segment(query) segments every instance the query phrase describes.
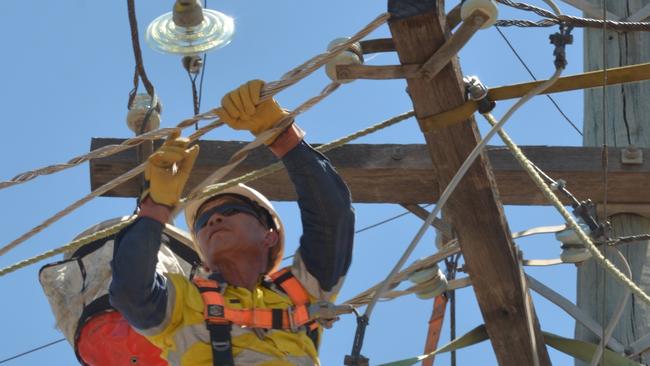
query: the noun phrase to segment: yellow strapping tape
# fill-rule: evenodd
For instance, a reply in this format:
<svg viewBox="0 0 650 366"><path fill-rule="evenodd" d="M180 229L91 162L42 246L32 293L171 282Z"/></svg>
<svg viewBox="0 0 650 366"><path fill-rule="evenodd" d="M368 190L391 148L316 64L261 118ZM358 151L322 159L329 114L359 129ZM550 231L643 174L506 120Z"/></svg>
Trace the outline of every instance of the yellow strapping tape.
<svg viewBox="0 0 650 366"><path fill-rule="evenodd" d="M429 132L441 128L450 126L468 119L473 113L477 111L477 103L474 101L467 101L459 106L432 116L419 119L420 123L420 127L423 132ZM598 87L603 83L604 70L598 70L585 73L563 77L542 93L545 94ZM650 80L650 63L643 63L634 65L608 69L607 72L607 85L613 85L617 84ZM488 97L491 100L496 101L516 98L521 97L540 84L545 81L536 81L493 88L489 90Z"/></svg>
<svg viewBox="0 0 650 366"><path fill-rule="evenodd" d="M419 124L422 132L429 132L458 123L466 120L477 110L478 106L475 101L468 101L450 110L431 116L423 118L419 118Z"/></svg>

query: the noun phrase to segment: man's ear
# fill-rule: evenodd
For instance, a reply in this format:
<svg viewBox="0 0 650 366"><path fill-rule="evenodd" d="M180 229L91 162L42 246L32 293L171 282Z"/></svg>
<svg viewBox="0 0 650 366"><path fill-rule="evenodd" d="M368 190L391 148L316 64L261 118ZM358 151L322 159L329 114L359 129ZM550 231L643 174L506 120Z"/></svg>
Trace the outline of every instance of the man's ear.
<svg viewBox="0 0 650 366"><path fill-rule="evenodd" d="M270 248L274 247L274 246L278 245L279 240L279 236L278 232L272 229L270 229L266 231L263 243L265 247Z"/></svg>

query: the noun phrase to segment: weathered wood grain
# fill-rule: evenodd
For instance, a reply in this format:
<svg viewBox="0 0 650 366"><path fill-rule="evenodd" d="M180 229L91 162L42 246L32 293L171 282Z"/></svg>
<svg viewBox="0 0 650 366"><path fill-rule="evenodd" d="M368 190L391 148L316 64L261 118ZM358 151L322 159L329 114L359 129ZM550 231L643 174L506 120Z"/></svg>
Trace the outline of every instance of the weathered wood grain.
<svg viewBox="0 0 650 366"><path fill-rule="evenodd" d="M420 65L360 65L351 64L347 65L336 65L336 71L337 79L343 80L350 79L363 79L376 80L397 79L401 79L417 75L420 69Z"/></svg>
<svg viewBox="0 0 650 366"><path fill-rule="evenodd" d="M363 54L368 54L386 52L391 52L395 51L393 42L391 38L383 38L379 39L375 39L367 40L360 41L361 48Z"/></svg>
<svg viewBox="0 0 650 366"><path fill-rule="evenodd" d="M585 90L584 121L584 146L601 146L605 140L608 145L623 148L631 144L642 147L650 147L650 82L641 82L607 87L604 106L602 88ZM584 34L584 69L591 70L603 68L603 51L607 54L606 67L611 68L650 61L650 34L643 32L607 32L604 42L602 29L585 29ZM593 261L587 261L578 268L576 297L578 306L591 317L602 324L608 322L623 293L622 287ZM628 346L650 331L650 307L632 296L629 301L612 336ZM641 241L618 246L632 269L632 280L646 290L650 289L650 241ZM650 233L650 219L636 215L620 214L610 218L612 224L611 237ZM650 0L609 0L604 2L608 11L621 18L626 18L650 6ZM648 183L639 182L626 187L638 198L629 203L643 204ZM599 341L600 337L594 335L584 327L576 325L576 338L590 341ZM650 351L646 351L635 360L645 364L650 363ZM622 264L610 250L605 255L620 268ZM602 0L584 0L595 6L602 7ZM618 160L618 156L609 154L609 165ZM601 188L599 201L603 201L604 193ZM607 203L616 203L608 197L611 187L608 191ZM599 211L604 214L605 209L601 207ZM607 210L609 215L614 210ZM644 155L647 160L650 155Z"/></svg>
<svg viewBox="0 0 650 366"><path fill-rule="evenodd" d="M487 157L483 153L471 167L446 205L445 218L450 220L458 236L465 261L490 339L498 361L502 365L533 365L539 359L539 365L549 365L550 361L529 296L523 282L522 274L503 210L499 202L494 179ZM389 25L401 64L420 64L430 58L449 38L442 0L388 0L388 9L391 16ZM446 186L480 138L473 118L446 128L423 132L434 168L439 190ZM461 75L457 57L453 59L433 80L419 78L407 79L408 89L418 120L461 105L465 101ZM532 317L532 328L528 324L528 318ZM536 347L530 344L532 338Z"/></svg>
<svg viewBox="0 0 650 366"><path fill-rule="evenodd" d="M355 202L378 203L429 203L436 202L438 195L437 183L426 145L422 144L350 144L326 154L349 185ZM568 189L580 199L590 198L597 202L603 197L602 169L600 163L601 149L596 147L557 147L535 146L522 148L532 161L554 178L561 178L567 181ZM493 169L502 202L509 205L547 205L546 201L505 147L489 147L488 156ZM650 204L650 191L637 189L650 182L650 160L639 166L625 166L617 159L611 159L609 173L609 202L619 204ZM200 141L201 151L188 186L192 188L212 171L225 164L228 158L246 143L229 141ZM133 149L109 157L92 160L90 164L91 189L96 188L136 166L136 156ZM295 200L295 194L286 174L277 173L250 183L261 190L272 200L280 201ZM268 152L260 148L232 173L231 178L261 168L277 160ZM108 197L135 197L139 191L138 183L134 180L106 193ZM104 138L93 138L90 149L121 143L124 139ZM620 156L620 149L610 147L610 156ZM644 149L644 156L650 157L650 149Z"/></svg>
<svg viewBox="0 0 650 366"><path fill-rule="evenodd" d="M589 17L598 19L602 19L602 2L590 2L587 0L560 0L566 3L575 7L584 12L584 15ZM612 20L620 20L620 17L607 11L607 19Z"/></svg>

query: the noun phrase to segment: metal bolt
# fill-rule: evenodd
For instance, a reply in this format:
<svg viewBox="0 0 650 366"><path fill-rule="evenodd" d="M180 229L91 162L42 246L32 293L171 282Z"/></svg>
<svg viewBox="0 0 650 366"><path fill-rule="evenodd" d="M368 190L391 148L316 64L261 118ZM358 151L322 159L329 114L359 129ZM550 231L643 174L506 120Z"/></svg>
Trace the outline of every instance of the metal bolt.
<svg viewBox="0 0 650 366"><path fill-rule="evenodd" d="M565 188L566 186L566 181L565 181L562 179L557 179L557 180L552 183L551 183L550 187L553 191L557 191Z"/></svg>
<svg viewBox="0 0 650 366"><path fill-rule="evenodd" d="M487 17L482 15L478 15L473 18L473 25L478 26L479 26L485 23L489 20L489 17Z"/></svg>
<svg viewBox="0 0 650 366"><path fill-rule="evenodd" d="M635 165L639 165L643 164L643 151L634 145L631 145L621 151L621 160L622 164Z"/></svg>
<svg viewBox="0 0 650 366"><path fill-rule="evenodd" d="M401 160L403 157L403 151L401 147L395 147L392 152L391 157L394 160Z"/></svg>

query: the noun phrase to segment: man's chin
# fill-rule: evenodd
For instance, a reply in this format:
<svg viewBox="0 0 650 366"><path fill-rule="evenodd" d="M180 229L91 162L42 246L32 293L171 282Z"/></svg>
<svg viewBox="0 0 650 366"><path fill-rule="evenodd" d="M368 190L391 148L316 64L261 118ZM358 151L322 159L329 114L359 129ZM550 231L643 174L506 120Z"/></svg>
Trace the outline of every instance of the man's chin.
<svg viewBox="0 0 650 366"><path fill-rule="evenodd" d="M230 248L228 246L224 245L220 245L220 246L213 248L212 249L208 257L209 258L211 258L211 262L217 264L225 258L230 258L235 253L237 249L236 247Z"/></svg>

